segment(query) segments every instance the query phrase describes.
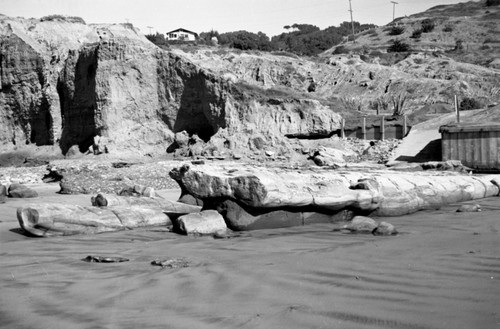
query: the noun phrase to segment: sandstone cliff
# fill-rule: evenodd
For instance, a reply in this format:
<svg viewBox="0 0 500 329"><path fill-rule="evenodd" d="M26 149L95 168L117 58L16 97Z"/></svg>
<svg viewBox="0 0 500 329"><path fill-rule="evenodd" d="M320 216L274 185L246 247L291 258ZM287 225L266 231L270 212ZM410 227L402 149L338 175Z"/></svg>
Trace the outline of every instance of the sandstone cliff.
<svg viewBox="0 0 500 329"><path fill-rule="evenodd" d="M12 18L0 16L0 125L5 128L0 131L0 144L7 148L26 144L47 145L60 145L63 154L76 144L83 152L92 144L94 135L103 135L111 149L142 154L164 152L172 142L174 133L183 131L196 135L206 141L221 130L225 139L239 138L244 148L248 145L253 134L285 139L285 135L315 135L327 133L339 128L340 116L316 101L298 98L286 99L263 97L256 99L246 96L242 87L179 56L160 49L149 42L139 31L129 24L105 25L87 25L80 21L58 17L48 20ZM265 144L271 139L263 138Z"/></svg>

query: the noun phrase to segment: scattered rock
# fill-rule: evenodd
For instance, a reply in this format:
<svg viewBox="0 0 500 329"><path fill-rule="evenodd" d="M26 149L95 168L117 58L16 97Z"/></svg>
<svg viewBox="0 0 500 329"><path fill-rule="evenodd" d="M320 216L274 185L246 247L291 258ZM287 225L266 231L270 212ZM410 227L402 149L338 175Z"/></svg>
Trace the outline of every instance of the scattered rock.
<svg viewBox="0 0 500 329"><path fill-rule="evenodd" d="M124 262L129 261L129 259L120 257L112 257L96 256L92 256L90 255L82 259L83 261L88 262L108 263L120 262Z"/></svg>
<svg viewBox="0 0 500 329"><path fill-rule="evenodd" d="M194 234L207 235L214 234L219 231L226 230L227 228L226 224L222 216L217 211L213 210L206 210L199 213L193 213L181 216L177 220L177 226L180 232L187 235Z"/></svg>
<svg viewBox="0 0 500 329"><path fill-rule="evenodd" d="M38 193L34 190L29 188L24 185L20 184L12 184L9 186L8 193L9 197L14 198L33 198L38 197Z"/></svg>
<svg viewBox="0 0 500 329"><path fill-rule="evenodd" d="M481 210L481 206L478 204L468 205L470 204L463 204L465 205L461 205L456 211L457 212L480 212Z"/></svg>
<svg viewBox="0 0 500 329"><path fill-rule="evenodd" d="M118 195L123 196L140 196L154 198L156 194L153 188L140 185L136 185L132 186L124 187L118 194Z"/></svg>
<svg viewBox="0 0 500 329"><path fill-rule="evenodd" d="M373 230L373 234L375 235L382 236L387 236L399 234L395 228L392 224L385 222L380 222L380 224Z"/></svg>
<svg viewBox="0 0 500 329"><path fill-rule="evenodd" d="M161 266L162 268L166 267L171 268L183 268L188 267L190 266L190 262L183 258L173 258L169 259L163 260L156 259L151 262L151 265Z"/></svg>
<svg viewBox="0 0 500 329"><path fill-rule="evenodd" d="M329 148L322 147L314 152L312 156L314 163L319 166L324 166L339 167L345 165L346 161L345 162L345 157L352 155L346 151L337 149Z"/></svg>
<svg viewBox="0 0 500 329"><path fill-rule="evenodd" d="M45 183L59 182L63 179L63 175L57 167L52 165L48 165L46 169L50 172L43 176L42 181Z"/></svg>

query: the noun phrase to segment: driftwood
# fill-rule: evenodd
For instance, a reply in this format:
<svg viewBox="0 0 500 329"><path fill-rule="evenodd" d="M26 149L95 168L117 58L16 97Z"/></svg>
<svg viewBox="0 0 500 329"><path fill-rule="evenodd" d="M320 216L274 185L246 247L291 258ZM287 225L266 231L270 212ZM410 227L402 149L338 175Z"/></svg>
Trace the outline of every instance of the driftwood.
<svg viewBox="0 0 500 329"><path fill-rule="evenodd" d="M99 207L114 207L118 206L129 207L131 206L150 207L160 208L164 212L170 214L178 214L178 215L190 213L197 213L201 211L201 207L173 201L157 197L153 198L148 197L120 196L112 194L99 194L91 199L93 205Z"/></svg>
<svg viewBox="0 0 500 329"><path fill-rule="evenodd" d="M139 227L159 225L171 225L171 220L161 209L150 207L146 208L130 206L128 207L112 207L108 208L86 207L75 205L51 204L34 204L17 208L17 216L20 226L26 231L33 235L38 236L70 235L79 234L90 234L122 230Z"/></svg>

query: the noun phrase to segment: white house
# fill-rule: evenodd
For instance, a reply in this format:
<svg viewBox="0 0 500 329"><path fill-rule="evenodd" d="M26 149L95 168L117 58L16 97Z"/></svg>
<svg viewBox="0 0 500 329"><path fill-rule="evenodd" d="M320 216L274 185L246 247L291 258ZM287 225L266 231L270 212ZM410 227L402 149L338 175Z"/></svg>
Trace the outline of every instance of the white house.
<svg viewBox="0 0 500 329"><path fill-rule="evenodd" d="M166 39L169 40L174 40L191 41L195 41L198 36L198 34L194 32L181 28L177 29L166 33Z"/></svg>

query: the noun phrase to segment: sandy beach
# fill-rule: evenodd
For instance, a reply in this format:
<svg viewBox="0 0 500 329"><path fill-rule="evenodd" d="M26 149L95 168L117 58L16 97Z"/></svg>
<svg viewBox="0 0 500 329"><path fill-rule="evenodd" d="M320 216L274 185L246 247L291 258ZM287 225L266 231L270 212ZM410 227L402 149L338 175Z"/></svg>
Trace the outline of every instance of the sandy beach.
<svg viewBox="0 0 500 329"><path fill-rule="evenodd" d="M22 235L15 214L16 208L34 200L9 199L0 206L0 328L313 328L500 328L500 198L476 200L484 211L477 213L456 213L457 205L449 205L438 211L423 211L408 216L376 219L390 221L401 233L391 237L346 234L332 231L332 225L320 224L293 228L251 231L230 239L215 239L211 237L189 237L171 233L165 228L157 227L86 236L35 238ZM40 196L36 202L56 202L89 205L90 195L57 195L58 185L34 185ZM151 265L151 260L183 257L190 266L179 268L164 268ZM89 263L81 260L89 255L126 257L131 261L120 263ZM162 191L164 196L175 199L179 190Z"/></svg>

